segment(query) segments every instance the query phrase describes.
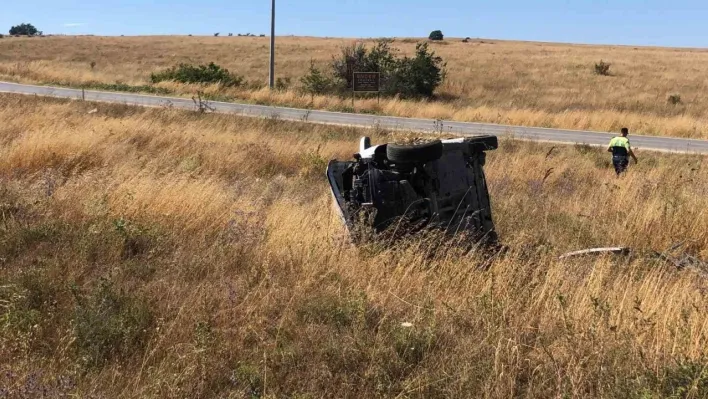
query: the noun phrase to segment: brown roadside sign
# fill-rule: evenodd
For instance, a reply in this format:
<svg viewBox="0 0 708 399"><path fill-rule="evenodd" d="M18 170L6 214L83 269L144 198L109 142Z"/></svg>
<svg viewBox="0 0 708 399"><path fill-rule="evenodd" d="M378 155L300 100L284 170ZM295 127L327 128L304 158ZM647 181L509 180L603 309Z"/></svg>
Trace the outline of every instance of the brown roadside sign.
<svg viewBox="0 0 708 399"><path fill-rule="evenodd" d="M353 92L380 92L380 72L353 72Z"/></svg>

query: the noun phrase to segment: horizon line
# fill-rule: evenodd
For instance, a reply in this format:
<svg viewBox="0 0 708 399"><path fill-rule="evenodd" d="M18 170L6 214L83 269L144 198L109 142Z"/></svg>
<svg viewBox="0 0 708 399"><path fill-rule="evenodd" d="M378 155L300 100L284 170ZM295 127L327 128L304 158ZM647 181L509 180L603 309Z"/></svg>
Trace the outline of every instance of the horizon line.
<svg viewBox="0 0 708 399"><path fill-rule="evenodd" d="M461 41L468 38L473 41L489 41L557 45L593 46L600 47L620 47L678 49L693 50L708 50L708 47L692 46L676 46L644 44L602 43L580 42L551 41L543 40L517 39L502 39L483 37L469 37L447 36L443 42L450 40L456 40ZM54 33L44 34L45 37L57 36L74 37L176 37L189 37L250 38L263 39L271 37L270 35L260 36L263 34L252 34L248 37L246 34L222 35L220 31L218 37L211 34L166 33L160 34L103 34L81 33ZM381 36L361 37L306 35L284 34L280 35L276 35L276 38L305 38L329 40L376 40L381 39L408 40L412 39L422 41L429 41L429 39L423 36Z"/></svg>

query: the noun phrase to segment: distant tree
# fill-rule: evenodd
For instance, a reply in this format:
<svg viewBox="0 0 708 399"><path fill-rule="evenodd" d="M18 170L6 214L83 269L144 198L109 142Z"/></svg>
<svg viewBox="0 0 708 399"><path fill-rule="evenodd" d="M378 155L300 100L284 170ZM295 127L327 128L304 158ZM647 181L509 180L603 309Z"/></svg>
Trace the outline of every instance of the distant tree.
<svg viewBox="0 0 708 399"><path fill-rule="evenodd" d="M41 33L38 29L31 24L25 23L16 26L12 26L9 31L9 35L21 35L34 36Z"/></svg>
<svg viewBox="0 0 708 399"><path fill-rule="evenodd" d="M233 36L233 33L228 33L228 36L231 37Z"/></svg>
<svg viewBox="0 0 708 399"><path fill-rule="evenodd" d="M219 32L215 32L217 33L214 33L214 37L218 37L220 33Z"/></svg>
<svg viewBox="0 0 708 399"><path fill-rule="evenodd" d="M444 36L442 32L443 31L437 30L433 31L432 31L429 36L429 40L437 41L441 41L444 40Z"/></svg>

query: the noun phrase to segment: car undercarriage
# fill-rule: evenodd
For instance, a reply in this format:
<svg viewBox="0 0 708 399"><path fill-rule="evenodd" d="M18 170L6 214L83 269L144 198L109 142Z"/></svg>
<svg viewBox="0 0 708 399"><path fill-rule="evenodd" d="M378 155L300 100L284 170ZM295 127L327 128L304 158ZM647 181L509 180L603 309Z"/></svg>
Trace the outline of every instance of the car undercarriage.
<svg viewBox="0 0 708 399"><path fill-rule="evenodd" d="M397 232L415 233L427 229L437 229L453 236L464 235L479 242L496 243L497 238L492 217L490 200L483 168L486 158L486 151L498 148L497 136L480 136L464 138L432 141L414 145L383 144L372 146L368 136L361 139L359 149L351 161L330 161L327 168L327 174L336 207L352 238L356 240L358 236L356 232L365 227L377 234L390 232L393 225Z"/></svg>

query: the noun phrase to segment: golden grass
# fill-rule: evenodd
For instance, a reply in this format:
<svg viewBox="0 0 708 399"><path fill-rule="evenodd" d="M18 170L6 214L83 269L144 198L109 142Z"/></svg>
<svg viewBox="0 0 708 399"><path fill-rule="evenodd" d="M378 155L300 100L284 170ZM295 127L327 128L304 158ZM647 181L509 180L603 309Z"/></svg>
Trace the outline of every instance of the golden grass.
<svg viewBox="0 0 708 399"><path fill-rule="evenodd" d="M0 95L0 216L0 384L11 396L67 393L88 397L647 397L705 397L708 384L705 373L708 338L706 277L690 270L678 271L646 255L684 241L680 251L708 259L708 173L704 157L645 154L624 179L615 178L602 151L584 147L555 147L503 139L500 150L490 153L486 168L498 232L510 251L492 259L487 271L480 268L488 259L480 254L464 254L453 247L431 254L429 238L392 245L371 245L357 249L342 244L342 229L333 213L322 167L328 158L350 158L359 135L371 134L375 143L398 138L398 134L220 115ZM632 258L604 257L559 262L559 253L596 245L628 245L638 250Z"/></svg>
<svg viewBox="0 0 708 399"><path fill-rule="evenodd" d="M476 40L466 44L455 38L441 44L432 44L433 49L448 62L448 78L438 92L445 101L431 102L383 100L380 105L373 99L357 101L356 110L380 112L392 115L500 123L505 124L606 131L615 131L626 125L637 133L708 139L708 100L703 94L707 88L705 78L708 52L704 50L616 46L595 46ZM95 82L140 85L148 83L150 73L184 62L191 63L207 63L212 61L242 75L251 83L248 88L224 90L212 87L205 90L228 98L256 102L338 110L351 108L349 100L328 96L313 99L296 91L300 77L306 73L311 59L323 67L338 50L339 46L351 43L352 39L333 39L286 37L278 38L277 77L291 78L293 86L289 91L274 93L262 88L267 80L268 38L246 37L48 37L44 38L7 38L0 41L0 79L34 83L48 83L76 85ZM601 60L611 62L611 77L593 74L593 65ZM186 85L160 84L180 94L191 95L202 88ZM403 53L410 54L415 46L415 39L402 39L397 42ZM668 102L668 96L679 94L683 103L674 106Z"/></svg>

